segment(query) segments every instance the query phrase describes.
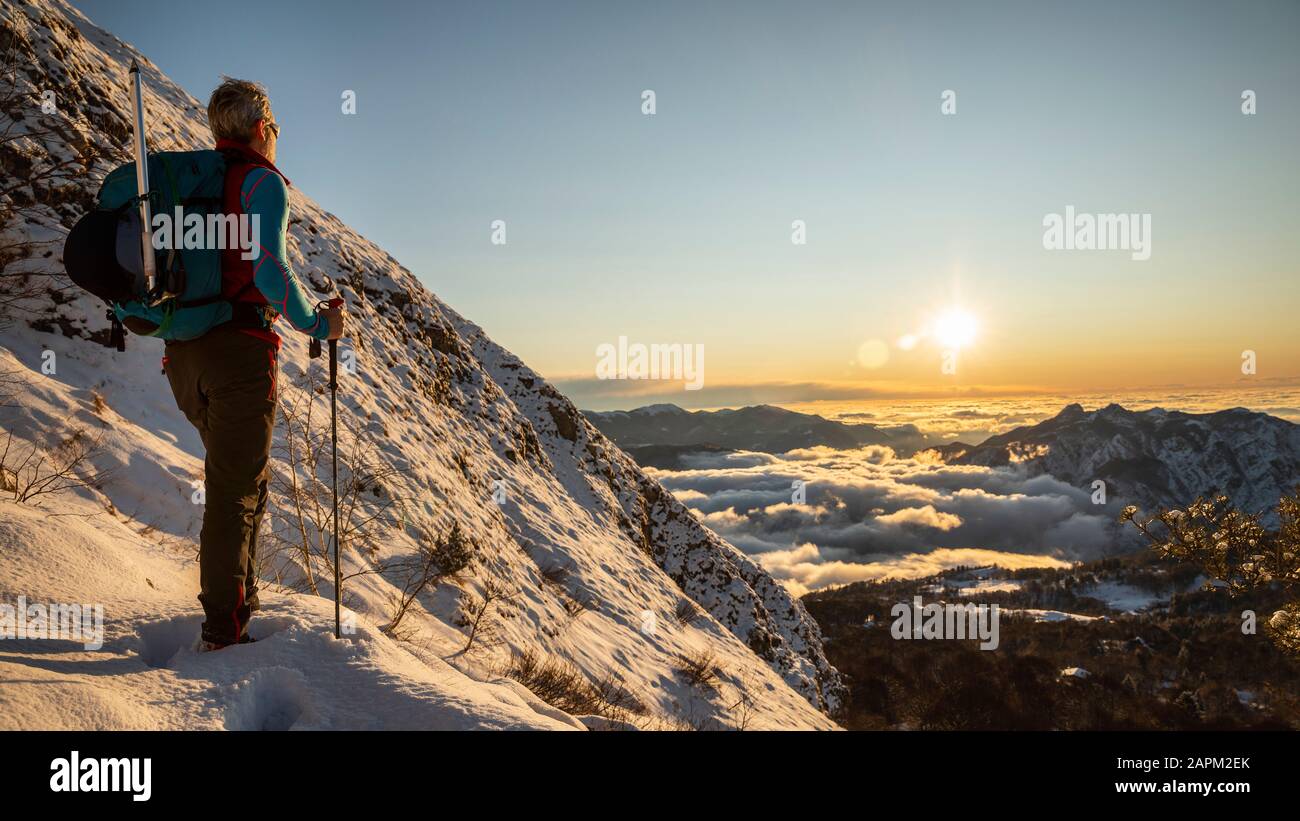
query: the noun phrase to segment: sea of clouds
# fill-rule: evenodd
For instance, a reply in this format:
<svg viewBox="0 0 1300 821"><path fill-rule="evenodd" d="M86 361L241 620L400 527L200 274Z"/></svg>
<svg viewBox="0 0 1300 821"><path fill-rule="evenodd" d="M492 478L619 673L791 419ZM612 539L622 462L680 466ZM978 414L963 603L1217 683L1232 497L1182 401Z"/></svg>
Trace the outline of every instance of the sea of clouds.
<svg viewBox="0 0 1300 821"><path fill-rule="evenodd" d="M1117 525L1118 504L1094 505L1091 488L1074 487L1046 475L1030 476L1020 468L989 468L945 465L926 458L901 458L887 447L871 446L853 450L814 448L779 454L744 452L689 455L682 470L650 471L709 526L798 593L861 580L925 576L958 565L997 564L1004 567L1061 566L1111 555L1126 549ZM794 483L804 482L804 500L797 500Z"/></svg>
<svg viewBox="0 0 1300 821"><path fill-rule="evenodd" d="M1047 475L1030 476L1024 467L992 468L946 465L924 456L902 457L886 447L870 446L854 450L816 448L775 455L750 451L686 456L684 470L649 470L717 533L764 565L796 593L863 580L922 577L954 566L994 564L1009 568L1066 565L1136 550L1140 542L1132 530L1117 526L1120 504L1094 505L1092 487L1074 487ZM1049 394L1029 396L793 402L785 407L849 423L870 423L882 426L914 425L936 444L958 441L976 445L987 437L1054 417L1066 403L1078 402L1090 411L1115 401L1132 410L1160 407L1202 414L1238 405L1300 423L1300 390L1288 382L1243 389L1201 389L1167 386L1159 390L1065 396ZM805 500L795 504L792 483L805 482Z"/></svg>

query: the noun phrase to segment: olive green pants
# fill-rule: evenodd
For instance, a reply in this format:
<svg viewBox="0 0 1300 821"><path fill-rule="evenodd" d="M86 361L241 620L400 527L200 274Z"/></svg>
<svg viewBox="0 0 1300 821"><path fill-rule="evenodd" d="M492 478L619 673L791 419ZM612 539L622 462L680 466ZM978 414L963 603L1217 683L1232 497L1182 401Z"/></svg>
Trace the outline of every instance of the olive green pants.
<svg viewBox="0 0 1300 821"><path fill-rule="evenodd" d="M269 462L276 404L276 348L269 342L231 327L218 327L197 340L167 343L164 367L178 407L198 430L205 449L205 503L200 540L200 600L205 612L203 640L223 645L246 640L250 613L257 608L256 539L266 505Z"/></svg>

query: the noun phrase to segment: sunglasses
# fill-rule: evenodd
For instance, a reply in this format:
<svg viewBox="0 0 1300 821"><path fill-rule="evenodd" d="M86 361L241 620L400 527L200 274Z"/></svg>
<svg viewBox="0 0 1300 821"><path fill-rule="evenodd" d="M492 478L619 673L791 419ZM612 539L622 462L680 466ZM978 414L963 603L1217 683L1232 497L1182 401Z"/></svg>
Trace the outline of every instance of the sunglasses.
<svg viewBox="0 0 1300 821"><path fill-rule="evenodd" d="M278 139L280 132L280 126L275 122L266 122L265 127L271 130L277 139Z"/></svg>

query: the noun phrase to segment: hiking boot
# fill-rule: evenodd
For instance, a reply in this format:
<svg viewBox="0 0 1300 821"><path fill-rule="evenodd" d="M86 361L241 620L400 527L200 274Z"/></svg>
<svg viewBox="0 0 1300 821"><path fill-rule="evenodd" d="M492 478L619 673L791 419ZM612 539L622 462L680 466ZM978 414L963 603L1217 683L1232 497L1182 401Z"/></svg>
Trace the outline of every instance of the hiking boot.
<svg viewBox="0 0 1300 821"><path fill-rule="evenodd" d="M231 645L232 643L213 642L200 638L195 648L196 653L202 653L215 651L223 649ZM246 644L253 643L257 640L248 635L244 635L238 642L232 644Z"/></svg>

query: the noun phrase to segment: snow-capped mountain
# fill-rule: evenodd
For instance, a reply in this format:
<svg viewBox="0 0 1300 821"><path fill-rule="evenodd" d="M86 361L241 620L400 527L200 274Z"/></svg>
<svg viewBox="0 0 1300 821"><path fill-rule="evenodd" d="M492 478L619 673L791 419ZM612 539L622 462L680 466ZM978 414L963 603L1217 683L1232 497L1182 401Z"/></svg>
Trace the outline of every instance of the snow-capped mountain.
<svg viewBox="0 0 1300 821"><path fill-rule="evenodd" d="M1044 473L1082 487L1104 479L1110 497L1143 508L1184 505L1196 497L1224 493L1239 506L1251 512L1272 511L1281 495L1300 485L1300 426L1268 415L1237 408L1206 414L1193 414L1156 408L1135 412L1114 404L1090 412L1072 403L1052 419L995 436L976 446L954 443L935 449L949 463L986 466L1021 465L1033 474Z"/></svg>
<svg viewBox="0 0 1300 821"><path fill-rule="evenodd" d="M49 649L0 658L0 726L49 727L580 727L610 723L548 703L501 673L523 654L559 661L600 689L616 688L634 726L829 728L845 687L822 651L820 630L801 604L759 566L712 532L594 427L547 381L430 293L410 271L293 188L289 260L319 298L342 295L352 320L342 360L355 357L356 373L343 373L339 395L340 427L370 454L378 479L356 497L385 526L358 540L344 560L346 603L359 622L355 635L332 639L332 588L321 580L316 595L270 591L252 628L258 644L197 656L185 649L198 624L196 549L202 508L192 501L203 467L199 437L175 406L159 366L161 342L132 336L125 354L107 349L104 306L58 277L63 235L89 206L102 175L129 156L128 66L137 58L142 69L152 150L208 147L204 105L166 78L149 60L60 0L16 0L0 9L5 35L16 47L18 96L0 116L5 179L21 179L43 165L98 154L76 179L19 187L8 204L24 206L3 230L5 241L34 244L9 270L31 270L35 289L0 332L0 371L19 386L0 420L19 445L51 453L77 432L101 439L95 465L114 472L102 483L26 504L0 501L0 601L96 602L105 605L105 644L52 666ZM420 594L403 622L406 642L385 633L402 579L376 569L447 533L455 522L477 547L470 567ZM288 409L320 396L322 360L308 360L306 339L287 333L281 353L281 406ZM490 614L493 638L466 652L466 615L494 591L504 596ZM281 532L293 514L281 480L271 498L269 533ZM273 457L290 445L280 425ZM317 405L314 426L328 425L328 410ZM289 477L283 458L275 459L278 477Z"/></svg>

